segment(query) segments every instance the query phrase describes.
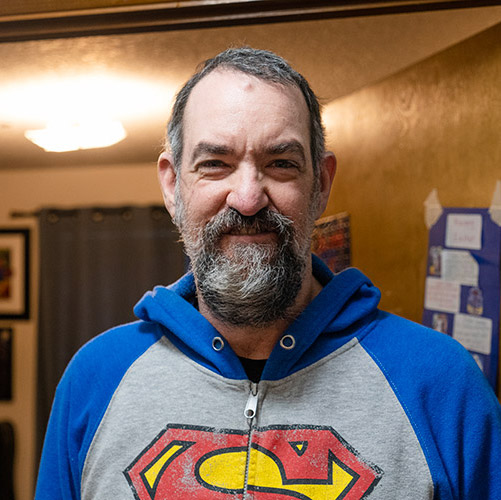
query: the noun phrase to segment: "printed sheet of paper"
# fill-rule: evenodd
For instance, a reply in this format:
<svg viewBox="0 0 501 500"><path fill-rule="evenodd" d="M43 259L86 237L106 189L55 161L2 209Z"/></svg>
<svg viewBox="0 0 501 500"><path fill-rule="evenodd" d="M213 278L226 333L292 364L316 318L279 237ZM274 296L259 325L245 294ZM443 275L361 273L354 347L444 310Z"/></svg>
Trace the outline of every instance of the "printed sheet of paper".
<svg viewBox="0 0 501 500"><path fill-rule="evenodd" d="M455 313L459 312L460 304L460 292L461 288L459 283L446 281L435 277L426 277L425 302L425 309L444 312Z"/></svg>
<svg viewBox="0 0 501 500"><path fill-rule="evenodd" d="M479 273L479 264L469 251L453 250L447 250L443 249L441 254L442 278L447 281L454 282L473 287L478 287Z"/></svg>
<svg viewBox="0 0 501 500"><path fill-rule="evenodd" d="M479 214L457 214L452 213L447 215L446 232L446 240L445 242L447 247L460 248L479 250L482 248L482 216Z"/></svg>
<svg viewBox="0 0 501 500"><path fill-rule="evenodd" d="M453 337L461 343L464 347L470 351L476 352L487 355L491 354L492 330L492 320L488 318L475 316L464 314L456 314L454 318Z"/></svg>

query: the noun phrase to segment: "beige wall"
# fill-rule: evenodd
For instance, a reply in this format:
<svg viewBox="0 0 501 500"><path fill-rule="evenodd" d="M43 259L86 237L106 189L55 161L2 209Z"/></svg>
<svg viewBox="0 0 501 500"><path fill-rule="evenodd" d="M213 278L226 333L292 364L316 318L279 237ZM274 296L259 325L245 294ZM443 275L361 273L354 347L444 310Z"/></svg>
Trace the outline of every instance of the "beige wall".
<svg viewBox="0 0 501 500"><path fill-rule="evenodd" d="M353 264L367 273L383 293L382 307L419 322L423 305L427 242L423 203L433 188L437 188L440 201L445 206L489 207L497 180L501 178L501 24L493 28L381 82L331 103L326 110L330 146L338 156L339 168L327 212L347 211L351 214Z"/></svg>

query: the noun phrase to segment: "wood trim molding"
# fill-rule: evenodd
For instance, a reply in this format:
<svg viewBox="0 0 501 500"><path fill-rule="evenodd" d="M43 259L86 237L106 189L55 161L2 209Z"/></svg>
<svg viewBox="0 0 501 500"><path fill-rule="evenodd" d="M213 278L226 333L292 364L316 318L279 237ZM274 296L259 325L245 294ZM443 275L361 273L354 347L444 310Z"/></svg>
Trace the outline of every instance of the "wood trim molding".
<svg viewBox="0 0 501 500"><path fill-rule="evenodd" d="M183 0L175 2L154 3L130 6L98 8L4 16L0 16L0 42L11 42L29 40L84 36L204 28L208 27L295 21L411 12L478 7L500 5L501 0L374 0L370 1L296 0Z"/></svg>

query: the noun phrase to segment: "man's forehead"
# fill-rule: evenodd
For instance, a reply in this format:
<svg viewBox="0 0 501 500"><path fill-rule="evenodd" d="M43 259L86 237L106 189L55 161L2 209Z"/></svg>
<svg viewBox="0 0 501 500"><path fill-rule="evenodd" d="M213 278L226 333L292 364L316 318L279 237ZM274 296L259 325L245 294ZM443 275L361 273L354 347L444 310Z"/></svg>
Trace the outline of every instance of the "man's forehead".
<svg viewBox="0 0 501 500"><path fill-rule="evenodd" d="M234 90L238 90L243 93L258 89L268 89L279 95L289 99L306 107L306 102L300 89L296 86L292 84L281 83L261 78L251 74L236 69L223 67L214 70L200 80L193 88L187 102L187 110L190 106L190 102L207 99L213 97L224 95L228 92Z"/></svg>
<svg viewBox="0 0 501 500"><path fill-rule="evenodd" d="M281 85L238 71L218 69L206 76L194 87L186 105L184 116L183 135L184 149L183 155L188 154L191 158L200 143L207 143L217 147L222 146L242 150L242 148L259 153L265 153L265 149L279 146L283 143L288 143L287 150L292 151L291 143L300 144L303 156L309 157L310 140L309 127L309 114L305 99L300 89L292 85Z"/></svg>

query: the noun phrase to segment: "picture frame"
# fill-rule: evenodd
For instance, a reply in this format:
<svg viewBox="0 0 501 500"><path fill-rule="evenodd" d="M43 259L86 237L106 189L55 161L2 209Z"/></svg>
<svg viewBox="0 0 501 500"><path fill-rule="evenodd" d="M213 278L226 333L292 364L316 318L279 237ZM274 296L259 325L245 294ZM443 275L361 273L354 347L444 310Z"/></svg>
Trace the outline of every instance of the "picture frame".
<svg viewBox="0 0 501 500"><path fill-rule="evenodd" d="M0 327L0 401L12 401L12 355L13 333L13 328L9 327Z"/></svg>
<svg viewBox="0 0 501 500"><path fill-rule="evenodd" d="M0 230L0 319L29 319L30 313L30 230L26 228L4 228Z"/></svg>

